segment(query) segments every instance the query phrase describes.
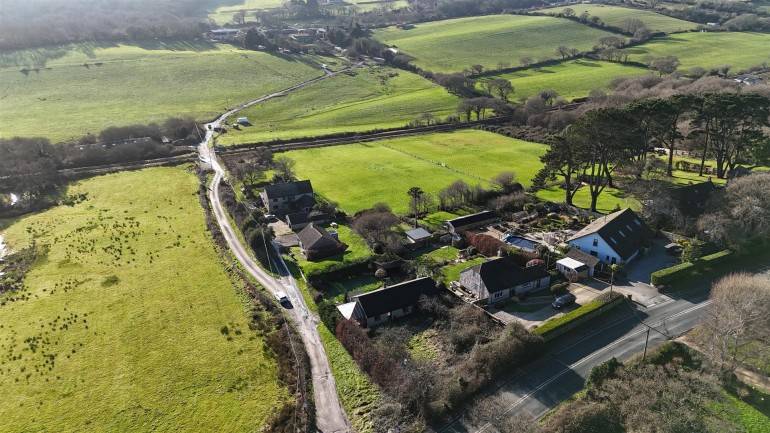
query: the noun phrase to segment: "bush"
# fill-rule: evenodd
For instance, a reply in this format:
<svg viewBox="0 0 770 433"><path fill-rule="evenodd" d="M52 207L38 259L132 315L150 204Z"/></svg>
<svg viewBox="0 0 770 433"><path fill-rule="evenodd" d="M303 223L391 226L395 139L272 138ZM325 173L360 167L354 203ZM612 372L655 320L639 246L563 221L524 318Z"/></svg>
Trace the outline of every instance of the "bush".
<svg viewBox="0 0 770 433"><path fill-rule="evenodd" d="M557 284L553 284L550 288L551 293L555 296L557 296L565 293L568 285L567 283L555 283Z"/></svg>
<svg viewBox="0 0 770 433"><path fill-rule="evenodd" d="M387 272L386 270L382 268L378 268L374 274L376 278L381 279L387 277Z"/></svg>

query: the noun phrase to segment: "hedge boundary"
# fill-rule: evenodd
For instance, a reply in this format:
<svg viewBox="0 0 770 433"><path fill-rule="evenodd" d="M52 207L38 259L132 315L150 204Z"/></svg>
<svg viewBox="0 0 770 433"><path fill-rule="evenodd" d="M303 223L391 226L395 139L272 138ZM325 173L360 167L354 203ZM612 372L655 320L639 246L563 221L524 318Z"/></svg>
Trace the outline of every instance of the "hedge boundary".
<svg viewBox="0 0 770 433"><path fill-rule="evenodd" d="M655 286L668 284L689 275L694 271L727 262L734 259L734 253L729 250L723 250L716 253L702 257L695 262L686 262L672 267L659 270L652 273L650 283Z"/></svg>
<svg viewBox="0 0 770 433"><path fill-rule="evenodd" d="M603 296L599 299L591 302L572 311L563 315L547 321L542 325L532 330L533 334L542 336L545 341L549 341L558 336L599 315L604 310L602 307L612 308L622 302L624 297L618 293L613 293L611 297L609 294Z"/></svg>

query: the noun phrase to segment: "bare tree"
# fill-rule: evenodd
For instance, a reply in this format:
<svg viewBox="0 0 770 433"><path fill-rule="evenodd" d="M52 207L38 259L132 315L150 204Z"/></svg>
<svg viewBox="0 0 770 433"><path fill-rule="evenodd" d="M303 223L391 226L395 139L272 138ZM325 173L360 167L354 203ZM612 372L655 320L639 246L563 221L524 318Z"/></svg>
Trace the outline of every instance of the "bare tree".
<svg viewBox="0 0 770 433"><path fill-rule="evenodd" d="M534 62L534 59L530 56L524 56L520 58L520 64L523 66L527 67L531 66Z"/></svg>
<svg viewBox="0 0 770 433"><path fill-rule="evenodd" d="M541 430L534 417L531 413L510 410L511 403L506 401L502 395L499 394L494 396L482 397L477 398L468 410L466 414L466 420L475 427L480 428L484 427L486 431L490 431L502 433L516 432L517 433L539 433Z"/></svg>
<svg viewBox="0 0 770 433"><path fill-rule="evenodd" d="M294 170L296 165L296 161L286 156L282 156L276 157L273 163L274 168L276 171L276 175L280 177L284 181L288 182L295 178L295 174Z"/></svg>
<svg viewBox="0 0 770 433"><path fill-rule="evenodd" d="M701 327L694 338L719 365L723 372L733 372L740 363L752 360L767 363L770 357L770 316L766 313L770 305L770 278L764 275L754 275L742 273L727 276L720 280L713 286L710 297L712 305Z"/></svg>

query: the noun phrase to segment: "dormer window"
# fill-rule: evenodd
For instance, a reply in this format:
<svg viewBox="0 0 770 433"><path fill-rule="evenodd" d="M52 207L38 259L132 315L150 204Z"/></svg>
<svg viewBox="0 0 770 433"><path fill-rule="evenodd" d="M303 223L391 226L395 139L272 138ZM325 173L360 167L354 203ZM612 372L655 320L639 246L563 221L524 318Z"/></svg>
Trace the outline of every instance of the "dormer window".
<svg viewBox="0 0 770 433"><path fill-rule="evenodd" d="M596 238L593 239L593 244L591 245L595 246L598 246L598 239Z"/></svg>

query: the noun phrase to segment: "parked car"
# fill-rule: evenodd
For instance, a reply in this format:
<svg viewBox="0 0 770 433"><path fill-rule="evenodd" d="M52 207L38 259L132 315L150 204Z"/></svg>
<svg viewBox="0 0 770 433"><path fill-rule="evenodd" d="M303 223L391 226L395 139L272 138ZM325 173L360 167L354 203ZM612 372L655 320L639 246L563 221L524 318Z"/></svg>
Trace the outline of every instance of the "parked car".
<svg viewBox="0 0 770 433"><path fill-rule="evenodd" d="M289 301L288 297L287 297L286 293L279 291L278 292L274 292L274 295L276 299L281 304L288 303Z"/></svg>
<svg viewBox="0 0 770 433"><path fill-rule="evenodd" d="M551 304L554 309L560 310L576 302L576 295L569 293L564 295L560 296Z"/></svg>

